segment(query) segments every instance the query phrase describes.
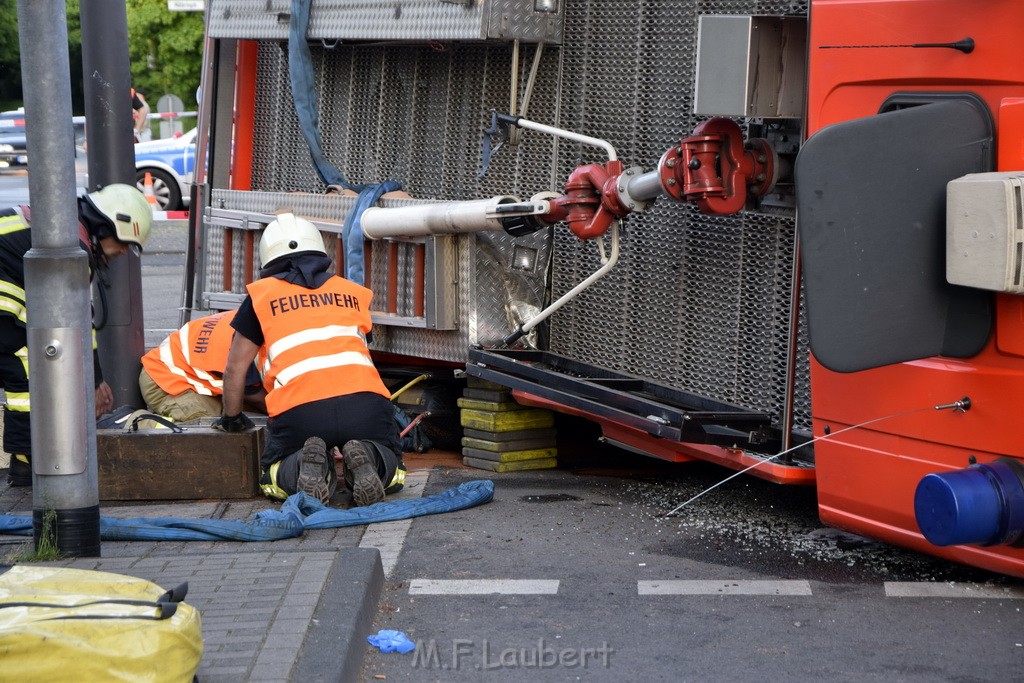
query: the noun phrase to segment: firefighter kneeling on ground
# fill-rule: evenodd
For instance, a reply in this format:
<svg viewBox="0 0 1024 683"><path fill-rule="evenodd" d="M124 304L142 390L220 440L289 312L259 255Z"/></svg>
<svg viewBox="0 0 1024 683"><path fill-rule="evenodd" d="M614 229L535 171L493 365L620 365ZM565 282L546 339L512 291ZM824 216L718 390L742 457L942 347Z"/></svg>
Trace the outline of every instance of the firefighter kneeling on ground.
<svg viewBox="0 0 1024 683"><path fill-rule="evenodd" d="M0 210L0 381L5 391L3 449L11 455L8 483L12 486L30 486L32 482L29 379L28 375L27 322L24 264L24 256L31 247L31 210L27 204ZM80 246L88 254L90 278L98 268L104 268L109 260L143 245L151 229L152 210L144 195L137 188L124 184L113 184L78 198L79 232ZM113 393L102 376L93 334L96 418L110 410L113 403Z"/></svg>
<svg viewBox="0 0 1024 683"><path fill-rule="evenodd" d="M285 213L267 226L258 245L262 278L246 286L248 294L231 323L237 333L232 342L224 375L223 414L213 427L230 432L244 431L254 425L242 411L246 370L258 356L267 395L267 436L261 460L262 471L261 488L270 498L283 499L301 490L326 504L338 486L335 461L340 461L356 507L373 504L401 488L405 475L400 438L389 393L371 360L367 339L371 329L371 290L326 271L331 265L319 230L310 221Z"/></svg>
<svg viewBox="0 0 1024 683"><path fill-rule="evenodd" d="M139 380L141 395L150 411L179 423L206 417L221 417L222 411L223 375L235 330L230 326L236 312L225 311L191 321L164 339L160 345L146 353L141 359L142 367ZM245 382L244 400L246 409L266 414L265 393L256 365L250 364Z"/></svg>

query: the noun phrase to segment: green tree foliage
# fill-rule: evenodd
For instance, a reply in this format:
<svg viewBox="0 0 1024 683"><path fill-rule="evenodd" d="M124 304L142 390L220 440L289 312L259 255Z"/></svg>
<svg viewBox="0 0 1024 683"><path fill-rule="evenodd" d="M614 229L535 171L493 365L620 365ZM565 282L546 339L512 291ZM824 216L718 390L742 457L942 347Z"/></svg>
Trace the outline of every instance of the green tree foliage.
<svg viewBox="0 0 1024 683"><path fill-rule="evenodd" d="M0 0L0 109L6 110L21 106L23 102L19 37L17 15L17 0ZM69 49L69 59L72 102L76 112L81 114L82 106L82 84L81 35L78 8L78 0L65 0Z"/></svg>
<svg viewBox="0 0 1024 683"><path fill-rule="evenodd" d="M146 90L152 109L156 110L156 101L162 94L175 94L182 98L186 109L195 109L195 94L200 82L204 26L204 15L200 12L173 12L168 10L166 0L126 0L130 67L133 85ZM21 63L17 21L17 0L0 0L0 108L4 110L22 105ZM82 57L79 0L65 0L66 7L72 101L76 113L83 113Z"/></svg>
<svg viewBox="0 0 1024 683"><path fill-rule="evenodd" d="M187 110L196 108L195 94L200 82L204 27L204 16L202 12L186 12L168 11L167 0L127 0L127 10L130 62L134 86L145 90L151 106L155 112L157 99L164 94L174 94L182 99Z"/></svg>
<svg viewBox="0 0 1024 683"><path fill-rule="evenodd" d="M65 6L68 38L70 79L73 113L80 114L84 113L84 90L81 41L81 29L78 0L65 0Z"/></svg>
<svg viewBox="0 0 1024 683"><path fill-rule="evenodd" d="M21 105L21 90L20 52L17 25L17 7L16 0L0 0L0 110L6 110Z"/></svg>

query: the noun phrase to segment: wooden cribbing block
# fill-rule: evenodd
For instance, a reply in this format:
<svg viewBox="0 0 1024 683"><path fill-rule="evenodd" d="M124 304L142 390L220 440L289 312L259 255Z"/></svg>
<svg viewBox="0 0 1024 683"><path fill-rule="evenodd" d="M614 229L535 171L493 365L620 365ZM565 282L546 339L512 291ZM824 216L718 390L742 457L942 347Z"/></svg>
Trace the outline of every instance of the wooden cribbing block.
<svg viewBox="0 0 1024 683"><path fill-rule="evenodd" d="M557 435L556 428L540 428L508 431L504 432L489 431L467 428L463 430L463 435L466 437L495 442L502 442L529 439L555 439Z"/></svg>
<svg viewBox="0 0 1024 683"><path fill-rule="evenodd" d="M463 437L461 443L463 447L493 452L505 452L520 451L534 449L542 449L553 448L557 445L554 438L524 439L509 441L496 441L467 437Z"/></svg>
<svg viewBox="0 0 1024 683"><path fill-rule="evenodd" d="M498 462L469 457L464 457L463 462L466 466L502 473L507 472L557 468L557 461L555 458L539 459L534 459L511 462Z"/></svg>
<svg viewBox="0 0 1024 683"><path fill-rule="evenodd" d="M462 449L462 454L466 457L504 463L528 460L545 459L551 459L557 457L557 448L552 448L532 449L526 450L502 452L497 452L489 451L473 448L466 447Z"/></svg>
<svg viewBox="0 0 1024 683"><path fill-rule="evenodd" d="M483 411L498 412L502 412L522 410L526 410L530 408L513 401L500 402L492 401L485 401L467 398L458 398L457 405L461 408Z"/></svg>
<svg viewBox="0 0 1024 683"><path fill-rule="evenodd" d="M510 390L500 390L478 389L466 387L463 391L463 397L475 400L495 402L513 402L512 394Z"/></svg>
<svg viewBox="0 0 1024 683"><path fill-rule="evenodd" d="M484 389L496 391L509 391L508 387L491 381L476 377L469 376L467 379L467 387L475 389Z"/></svg>
<svg viewBox="0 0 1024 683"><path fill-rule="evenodd" d="M523 410L496 412L461 409L461 426L485 431L502 432L527 429L552 427L554 423L554 417L552 411L531 408Z"/></svg>

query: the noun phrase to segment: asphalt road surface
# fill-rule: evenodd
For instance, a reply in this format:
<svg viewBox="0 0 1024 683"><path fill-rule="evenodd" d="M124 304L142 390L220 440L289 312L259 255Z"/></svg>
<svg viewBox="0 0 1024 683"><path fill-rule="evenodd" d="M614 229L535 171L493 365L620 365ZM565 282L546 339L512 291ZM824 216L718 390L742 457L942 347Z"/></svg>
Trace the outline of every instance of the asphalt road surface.
<svg viewBox="0 0 1024 683"><path fill-rule="evenodd" d="M560 466L558 470L492 475L472 469L434 468L425 492L429 494L478 477L495 481L495 500L479 508L413 520L388 579L374 629L399 630L418 646L409 655L369 650L362 680L465 681L487 680L544 681L594 680L605 681L1001 681L1024 680L1024 582L926 557L821 526L818 522L813 488L786 488L753 478L735 478L670 519L663 515L696 493L724 479L730 473L710 464L660 465L592 442L585 428L560 423Z"/></svg>

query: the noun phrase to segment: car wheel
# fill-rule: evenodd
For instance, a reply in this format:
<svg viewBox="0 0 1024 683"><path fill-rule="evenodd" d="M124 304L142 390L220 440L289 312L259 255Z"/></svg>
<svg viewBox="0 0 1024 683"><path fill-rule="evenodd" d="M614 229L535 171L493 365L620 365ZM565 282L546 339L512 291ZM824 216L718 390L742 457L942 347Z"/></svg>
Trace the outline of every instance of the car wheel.
<svg viewBox="0 0 1024 683"><path fill-rule="evenodd" d="M137 188L146 193L145 180L145 174L149 173L151 177L153 195L156 199L158 210L165 211L172 211L181 209L181 192L176 180L169 174L162 170L150 169L137 169Z"/></svg>

